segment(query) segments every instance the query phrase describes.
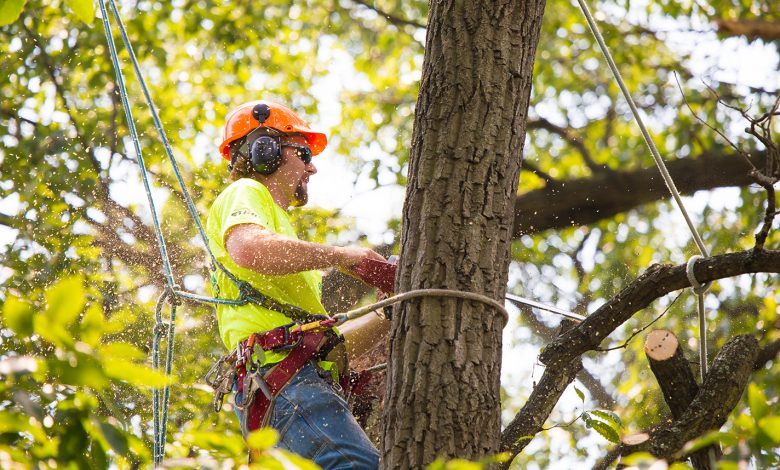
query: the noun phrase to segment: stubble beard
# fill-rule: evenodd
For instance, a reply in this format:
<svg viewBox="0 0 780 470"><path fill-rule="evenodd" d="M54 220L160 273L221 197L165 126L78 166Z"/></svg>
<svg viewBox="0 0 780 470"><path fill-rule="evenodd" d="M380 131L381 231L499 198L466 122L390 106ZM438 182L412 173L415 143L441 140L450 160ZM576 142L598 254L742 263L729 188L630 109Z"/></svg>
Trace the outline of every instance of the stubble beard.
<svg viewBox="0 0 780 470"><path fill-rule="evenodd" d="M308 193L306 184L303 177L299 182L295 189L293 202L295 207L300 207L305 205L308 201Z"/></svg>

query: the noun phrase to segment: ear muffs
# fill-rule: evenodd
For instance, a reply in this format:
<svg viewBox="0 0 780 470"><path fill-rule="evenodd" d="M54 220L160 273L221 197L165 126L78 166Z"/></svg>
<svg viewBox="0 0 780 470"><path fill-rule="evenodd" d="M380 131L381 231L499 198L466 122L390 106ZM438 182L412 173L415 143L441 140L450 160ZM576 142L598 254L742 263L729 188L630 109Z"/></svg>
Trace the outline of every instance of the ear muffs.
<svg viewBox="0 0 780 470"><path fill-rule="evenodd" d="M254 170L262 174L267 175L271 174L277 170L281 164L281 146L278 138L267 136L260 136L250 144L249 155Z"/></svg>

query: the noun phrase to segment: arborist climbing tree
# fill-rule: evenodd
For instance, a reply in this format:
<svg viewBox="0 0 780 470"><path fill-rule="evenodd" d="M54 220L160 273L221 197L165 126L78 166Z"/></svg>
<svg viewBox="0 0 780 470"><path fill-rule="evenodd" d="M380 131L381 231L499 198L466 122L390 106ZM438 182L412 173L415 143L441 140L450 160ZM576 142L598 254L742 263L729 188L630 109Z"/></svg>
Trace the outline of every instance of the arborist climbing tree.
<svg viewBox="0 0 780 470"><path fill-rule="evenodd" d="M256 101L241 105L227 117L220 150L229 163L230 184L213 202L206 225L213 252L220 263L242 282L241 287L262 293L277 303L266 305L250 302L244 305L217 305L220 335L230 353L216 365L215 376L210 379L217 387L217 402L221 402L223 394L236 390L235 407L244 436L268 424L280 432L279 446L312 460L324 468L377 468L379 454L355 420L343 396L339 378L348 375L348 358L359 356L387 330L388 323L377 315L367 315L344 324L339 330L301 331L301 325L328 318L320 300L321 280L317 270L333 267L349 271L367 259L385 261L382 256L367 248L326 246L298 240L287 213L288 208L303 206L308 202L308 181L317 171L312 157L322 152L327 144L326 135L314 131L288 107L269 101ZM239 287L219 268L212 273L212 289L215 296L240 297ZM349 380L342 382L345 389L349 389Z"/></svg>

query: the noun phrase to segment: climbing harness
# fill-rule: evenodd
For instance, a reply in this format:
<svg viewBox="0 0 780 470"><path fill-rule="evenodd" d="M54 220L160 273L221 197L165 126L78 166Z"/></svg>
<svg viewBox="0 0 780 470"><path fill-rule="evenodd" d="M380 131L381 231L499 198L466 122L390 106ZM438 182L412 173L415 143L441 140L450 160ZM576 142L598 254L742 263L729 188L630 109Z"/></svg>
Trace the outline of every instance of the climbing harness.
<svg viewBox="0 0 780 470"><path fill-rule="evenodd" d="M694 241L701 255L694 256L688 262L688 278L698 301L700 373L702 383L708 367L706 312L704 305L704 294L709 287L709 283L703 286L693 277L693 266L698 259L706 258L710 256L704 243L689 215L674 182L649 133L626 85L603 38L599 29L587 5L584 0L577 0L595 39L625 99L640 130L644 140L651 153L657 167L679 210L683 216Z"/></svg>
<svg viewBox="0 0 780 470"><path fill-rule="evenodd" d="M282 360L267 369L259 367L257 363L253 362L251 357L256 349L250 344L255 335L243 343L242 354L239 358L237 383L240 399L235 402L236 409L245 414L241 433L246 437L252 431L268 425L274 400L298 372L309 362L316 359L322 360L338 344L343 341L343 337L336 335L331 329L323 332L311 332L301 335L292 343L282 342L280 347L272 350L290 350L289 354Z"/></svg>

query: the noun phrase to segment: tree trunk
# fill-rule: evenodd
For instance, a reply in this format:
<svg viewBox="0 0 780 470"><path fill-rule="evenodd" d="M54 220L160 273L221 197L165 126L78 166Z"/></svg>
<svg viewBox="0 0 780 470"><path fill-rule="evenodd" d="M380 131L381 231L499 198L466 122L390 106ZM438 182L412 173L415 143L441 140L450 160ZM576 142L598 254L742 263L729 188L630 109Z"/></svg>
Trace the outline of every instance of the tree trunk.
<svg viewBox="0 0 780 470"><path fill-rule="evenodd" d="M397 292L423 288L444 288L481 293L500 300L505 293L509 260L514 203L523 146L534 59L545 0L530 0L522 2L500 1L478 2L431 1L421 88L416 109L406 201L404 210ZM501 360L501 332L505 322L495 309L477 302L430 297L396 306L391 335L382 453L384 468L422 468L439 457L447 459L457 457L475 460L498 451L500 431L499 379Z"/></svg>

